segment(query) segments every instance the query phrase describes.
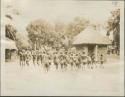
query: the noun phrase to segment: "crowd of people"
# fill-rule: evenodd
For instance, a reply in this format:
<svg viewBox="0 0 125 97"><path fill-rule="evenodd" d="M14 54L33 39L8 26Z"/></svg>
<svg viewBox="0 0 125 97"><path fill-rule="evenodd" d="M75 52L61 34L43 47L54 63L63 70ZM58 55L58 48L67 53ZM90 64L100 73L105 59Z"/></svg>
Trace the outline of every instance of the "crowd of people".
<svg viewBox="0 0 125 97"><path fill-rule="evenodd" d="M85 55L85 52L83 51L79 51L72 48L66 49L62 48L60 49L49 47L46 47L42 48L38 50L33 50L25 49L19 50L20 62L20 66L30 65L32 63L35 65L42 65L46 70L47 71L49 70L51 65L54 65L56 69L59 69L59 67L66 70L68 66L70 66L72 70L74 68L78 69L81 68L85 68L85 66L89 67L89 68L91 67L92 68L97 65L97 62L95 60L95 55L93 54L89 55ZM100 58L100 66L103 66L103 55L101 55Z"/></svg>

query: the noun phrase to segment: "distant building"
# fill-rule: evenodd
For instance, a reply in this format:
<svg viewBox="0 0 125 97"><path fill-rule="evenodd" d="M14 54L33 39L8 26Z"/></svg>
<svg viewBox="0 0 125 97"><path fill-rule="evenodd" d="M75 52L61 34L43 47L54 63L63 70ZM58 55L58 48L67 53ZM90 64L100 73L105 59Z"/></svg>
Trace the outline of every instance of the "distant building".
<svg viewBox="0 0 125 97"><path fill-rule="evenodd" d="M6 14L5 17L5 21L3 21L3 24L7 24L2 26L3 33L4 31L4 30L3 30L5 26L5 40L4 38L2 38L2 42L5 46L5 61L12 61L14 58L14 61L16 57L17 59L17 52L18 50L16 46L15 39L16 30L14 26L12 25L14 25L13 20L13 16L12 18L11 14Z"/></svg>
<svg viewBox="0 0 125 97"><path fill-rule="evenodd" d="M9 61L15 59L17 54L17 48L14 40L12 40L6 37L4 41L3 39L3 43L5 44L5 61Z"/></svg>
<svg viewBox="0 0 125 97"><path fill-rule="evenodd" d="M96 61L99 61L101 54L104 56L104 60L106 61L107 50L107 46L111 44L111 42L108 37L104 36L103 36L96 30L92 27L88 26L90 27L88 27L83 31L76 36L74 37L73 44L76 48L77 49L82 50L86 53L84 54L91 56L93 53L95 56Z"/></svg>

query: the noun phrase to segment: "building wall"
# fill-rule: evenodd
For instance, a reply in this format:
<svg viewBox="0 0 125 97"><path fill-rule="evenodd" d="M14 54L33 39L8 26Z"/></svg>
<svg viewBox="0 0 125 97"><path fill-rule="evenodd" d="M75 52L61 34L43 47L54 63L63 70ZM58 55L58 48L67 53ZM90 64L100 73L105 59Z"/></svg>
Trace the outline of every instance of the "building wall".
<svg viewBox="0 0 125 97"><path fill-rule="evenodd" d="M102 53L104 60L104 61L108 60L106 59L107 55L107 46L105 45L97 45L97 51L95 51L95 49L96 45L93 45L94 49L93 47L93 52L90 52L93 53L97 56L97 59L95 60L100 61L100 57ZM86 55L90 55L90 53L89 48L88 50L89 46L87 45L80 45L76 46L76 49L79 50L84 51ZM97 54L96 55L96 53L97 53Z"/></svg>
<svg viewBox="0 0 125 97"><path fill-rule="evenodd" d="M86 45L80 45L76 46L76 49L84 52L85 52L85 55L88 55L88 46Z"/></svg>
<svg viewBox="0 0 125 97"><path fill-rule="evenodd" d="M5 60L6 62L11 61L15 61L17 58L17 50L13 49L5 49Z"/></svg>

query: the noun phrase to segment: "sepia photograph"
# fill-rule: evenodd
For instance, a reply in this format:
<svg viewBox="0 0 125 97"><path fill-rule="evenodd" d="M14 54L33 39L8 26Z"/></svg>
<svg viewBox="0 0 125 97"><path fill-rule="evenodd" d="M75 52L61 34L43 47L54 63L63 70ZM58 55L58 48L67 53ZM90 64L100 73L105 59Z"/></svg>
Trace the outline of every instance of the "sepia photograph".
<svg viewBox="0 0 125 97"><path fill-rule="evenodd" d="M101 0L103 1L95 0L30 0L1 0L1 62L1 95L4 96L124 96L124 0Z"/></svg>

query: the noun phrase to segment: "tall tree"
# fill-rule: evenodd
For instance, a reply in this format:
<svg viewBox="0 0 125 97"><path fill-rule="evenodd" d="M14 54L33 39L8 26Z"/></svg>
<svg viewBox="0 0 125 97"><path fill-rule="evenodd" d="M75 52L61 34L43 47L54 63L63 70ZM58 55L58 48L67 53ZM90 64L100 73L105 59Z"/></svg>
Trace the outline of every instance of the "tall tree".
<svg viewBox="0 0 125 97"><path fill-rule="evenodd" d="M71 35L74 36L81 32L82 31L88 26L89 22L88 20L82 17L75 17L73 21L70 23L69 24L67 28L67 32Z"/></svg>
<svg viewBox="0 0 125 97"><path fill-rule="evenodd" d="M107 36L109 36L111 31L113 31L113 45L114 45L116 50L119 52L120 48L120 9L116 9L112 11L111 12L111 16L108 21L108 27L107 25L108 31L107 32Z"/></svg>
<svg viewBox="0 0 125 97"><path fill-rule="evenodd" d="M72 41L74 36L75 36L85 29L88 25L89 24L89 20L86 19L82 17L75 17L73 21L68 24L67 28L67 32L66 32L68 35L69 41L69 45L72 45Z"/></svg>
<svg viewBox="0 0 125 97"><path fill-rule="evenodd" d="M16 33L17 31L14 26L10 24L6 24L5 27L5 36L13 40L17 39L16 38Z"/></svg>
<svg viewBox="0 0 125 97"><path fill-rule="evenodd" d="M27 36L25 36L20 33L16 33L16 45L18 49L26 49L31 48L30 43L30 42Z"/></svg>
<svg viewBox="0 0 125 97"><path fill-rule="evenodd" d="M54 29L53 25L46 21L41 19L37 20L36 20L32 22L28 25L26 29L28 33L29 39L30 39L32 43L32 47L35 49L39 49L40 48L42 44L46 44L50 42L51 39L49 39L53 36L54 30Z"/></svg>

